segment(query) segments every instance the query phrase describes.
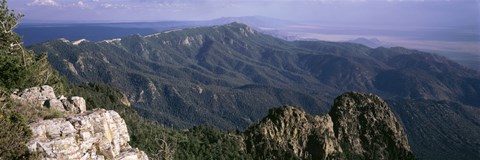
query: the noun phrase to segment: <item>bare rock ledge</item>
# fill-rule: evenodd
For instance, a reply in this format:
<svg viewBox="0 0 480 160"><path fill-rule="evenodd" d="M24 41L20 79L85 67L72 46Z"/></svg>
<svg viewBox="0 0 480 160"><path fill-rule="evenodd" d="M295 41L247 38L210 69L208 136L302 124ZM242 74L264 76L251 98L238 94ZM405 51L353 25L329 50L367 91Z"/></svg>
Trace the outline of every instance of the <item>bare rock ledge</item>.
<svg viewBox="0 0 480 160"><path fill-rule="evenodd" d="M125 122L116 111L110 110L98 109L87 111L85 101L82 97L74 97L68 98L61 96L57 99L51 86L41 86L27 89L20 93L11 94L11 98L23 103L38 107L46 107L70 114L70 116L63 118L58 118L47 120L41 120L28 124L33 132L32 140L28 143L28 147L31 152L36 152L40 154L42 159L50 160L51 159L76 159L85 160L96 159L100 160L104 159L127 160L148 160L148 156L144 152L130 146L128 143L130 139Z"/></svg>

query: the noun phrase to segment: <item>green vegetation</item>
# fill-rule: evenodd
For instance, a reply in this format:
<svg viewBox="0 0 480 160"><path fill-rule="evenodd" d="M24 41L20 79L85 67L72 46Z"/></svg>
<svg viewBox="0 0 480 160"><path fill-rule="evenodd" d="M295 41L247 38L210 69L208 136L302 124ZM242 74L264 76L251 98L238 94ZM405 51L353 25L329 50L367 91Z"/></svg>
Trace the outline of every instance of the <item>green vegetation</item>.
<svg viewBox="0 0 480 160"><path fill-rule="evenodd" d="M134 147L137 147L146 152L152 159L159 159L161 155L157 154L163 149L161 142L166 137L175 137L176 133L172 130L164 128L158 124L151 121L146 120L138 115L136 110L121 103L121 99L123 96L119 91L107 85L101 84L83 84L76 86L72 86L70 90L70 94L80 96L86 99L87 109L92 109L101 108L109 110L114 110L120 114L120 115L126 122L131 140L130 144Z"/></svg>
<svg viewBox="0 0 480 160"><path fill-rule="evenodd" d="M130 143L133 147L137 147L147 153L151 159L249 159L247 154L242 150L240 145L241 140L238 135L210 127L203 126L197 127L185 132L173 129L167 128L155 122L140 117L134 109L123 104L121 100L123 96L120 91L104 84L84 84L71 87L70 94L80 96L86 98L88 109L102 108L117 111L125 121L127 125L131 139Z"/></svg>
<svg viewBox="0 0 480 160"><path fill-rule="evenodd" d="M179 160L186 159L198 160L203 159L252 159L246 150L245 146L243 146L243 137L239 134L231 133L227 133L218 129L212 127L204 126L199 126L191 129L187 132L183 132L178 140L177 148L177 153L174 158Z"/></svg>
<svg viewBox="0 0 480 160"><path fill-rule="evenodd" d="M34 120L50 119L64 117L63 113L53 109L34 106L28 105L30 104L20 103L16 102L8 98L4 100L0 102L0 103L3 107L2 110L8 110L12 112L14 112L20 115L25 117L28 121L29 122L36 121Z"/></svg>
<svg viewBox="0 0 480 160"><path fill-rule="evenodd" d="M28 121L21 115L17 113L2 109L0 112L0 125L3 129L0 129L0 159L24 159L30 156L26 145L30 138L32 134L30 129L28 126Z"/></svg>
<svg viewBox="0 0 480 160"><path fill-rule="evenodd" d="M296 54L309 54L309 50L296 48L294 43L287 42L258 32L249 33L248 38L240 31L249 27L239 23L222 26L212 27L202 27L174 32L162 33L161 36L144 37L137 35L131 35L113 43L101 42L84 42L78 45L60 40L53 40L46 43L29 46L32 50L49 53L49 62L73 83L98 82L109 84L127 94L134 102L140 115L153 119L163 124L177 128L190 128L198 125L205 124L229 130L246 128L254 119L258 119L265 115L269 108L288 104L306 107L309 112L315 114L324 113L328 110L326 103L320 100L325 94L317 95L319 91L329 91L310 81L316 79L310 75L302 75L302 68L294 63L298 58ZM190 38L190 44L182 44L186 37ZM299 86L297 82L303 82Z"/></svg>
<svg viewBox="0 0 480 160"><path fill-rule="evenodd" d="M27 50L23 47L21 38L12 30L18 25L18 20L23 16L16 13L8 8L5 0L1 0L0 13L0 39L3 41L0 41L0 92L3 94L11 92L12 89L19 89L36 86L47 84L53 86L58 91L63 91L64 86L66 83L50 65L47 61L47 54L36 55L31 51Z"/></svg>

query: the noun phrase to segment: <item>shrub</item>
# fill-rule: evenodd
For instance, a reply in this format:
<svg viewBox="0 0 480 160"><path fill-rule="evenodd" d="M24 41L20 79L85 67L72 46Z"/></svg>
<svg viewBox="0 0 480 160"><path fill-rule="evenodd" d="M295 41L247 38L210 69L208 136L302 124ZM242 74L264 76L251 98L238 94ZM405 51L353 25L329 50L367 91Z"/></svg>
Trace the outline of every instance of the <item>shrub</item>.
<svg viewBox="0 0 480 160"><path fill-rule="evenodd" d="M27 123L27 120L21 115L17 113L6 110L0 110L0 125L3 129L0 129L0 159L26 159L30 156L26 145L31 138L32 133Z"/></svg>

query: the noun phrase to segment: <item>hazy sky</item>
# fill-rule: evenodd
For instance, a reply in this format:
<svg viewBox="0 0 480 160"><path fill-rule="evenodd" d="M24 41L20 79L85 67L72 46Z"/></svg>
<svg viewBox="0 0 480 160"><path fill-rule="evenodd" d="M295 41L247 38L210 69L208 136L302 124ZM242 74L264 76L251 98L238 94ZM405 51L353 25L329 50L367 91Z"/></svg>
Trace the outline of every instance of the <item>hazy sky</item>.
<svg viewBox="0 0 480 160"><path fill-rule="evenodd" d="M447 26L451 25L472 27L480 25L480 0L8 0L9 7L27 15L24 19L31 20L56 21L141 21L177 20L204 20L222 17L258 15L290 20L318 22L324 23L362 25L367 24L371 25L432 26Z"/></svg>

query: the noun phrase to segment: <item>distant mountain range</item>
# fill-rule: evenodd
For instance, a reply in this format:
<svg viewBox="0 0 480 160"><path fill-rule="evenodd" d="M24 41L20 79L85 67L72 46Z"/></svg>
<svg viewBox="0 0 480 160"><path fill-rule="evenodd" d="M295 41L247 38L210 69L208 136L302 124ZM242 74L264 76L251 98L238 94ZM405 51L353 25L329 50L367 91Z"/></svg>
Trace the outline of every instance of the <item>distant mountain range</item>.
<svg viewBox="0 0 480 160"><path fill-rule="evenodd" d="M367 46L371 48L384 47L388 48L392 47L396 47L394 45L383 42L375 38L368 39L366 38L361 38L363 37L359 38L348 41L346 41L352 43L361 44Z"/></svg>
<svg viewBox="0 0 480 160"><path fill-rule="evenodd" d="M93 42L86 40L72 42L65 39L54 40L30 46L37 53L48 52L51 64L70 80L77 83L90 82L99 82L109 84L123 91L135 107L143 116L180 128L187 128L201 123L228 129L242 129L263 117L270 108L285 104L300 106L312 114L326 113L331 105L328 100L346 91L370 92L380 95L393 103L392 108L405 126L409 138L418 140L410 142L413 150L420 158L435 159L448 159L452 158L473 159L479 158L480 136L475 132L480 126L479 110L480 104L480 73L469 69L441 56L403 48L370 48L360 44L317 41L287 41L261 33L246 25L238 23L169 31L148 35L132 35L116 39Z"/></svg>
<svg viewBox="0 0 480 160"><path fill-rule="evenodd" d="M106 22L88 23L67 23L55 22L29 21L22 23L15 30L23 39L26 46L54 39L64 38L70 40L87 39L91 41L101 41L107 39L112 39L119 38L134 34L138 34L144 36L160 32L179 29L217 25L221 25L236 22L246 24L260 32L268 34L281 39L292 41L298 40L309 41L325 40L330 41L350 42L365 45L372 48L381 47L390 47L399 46L416 48L424 51L442 55L470 68L480 70L480 58L477 52L471 47L461 47L469 44L464 44L460 41L453 40L447 45L438 46L437 40L444 41L435 37L430 37L430 41L426 41L418 40L418 38L424 36L423 32L428 35L439 35L448 36L450 32L431 30L422 30L420 31L407 29L403 31L384 29L367 28L360 26L329 26L329 24L321 24L305 22L298 22L267 17L259 16L246 16L244 17L224 17L210 20L198 21L169 21L147 22L133 22L111 23ZM376 37L389 38L389 41L379 41ZM415 42L405 38L408 34ZM456 45L450 44L457 41ZM345 37L339 40L338 37Z"/></svg>
<svg viewBox="0 0 480 160"><path fill-rule="evenodd" d="M228 23L237 22L244 23L254 27L277 27L294 24L294 22L266 17L258 16L248 16L244 17L224 17L216 19L203 21L170 21L148 22L134 22L112 23L51 23L39 21L27 21L27 23L21 23L19 27L15 29L15 32L22 36L26 46L54 39L64 38L69 40L86 39L93 41L99 41L103 40L123 37L134 34L147 35L163 31L195 27L228 24Z"/></svg>

